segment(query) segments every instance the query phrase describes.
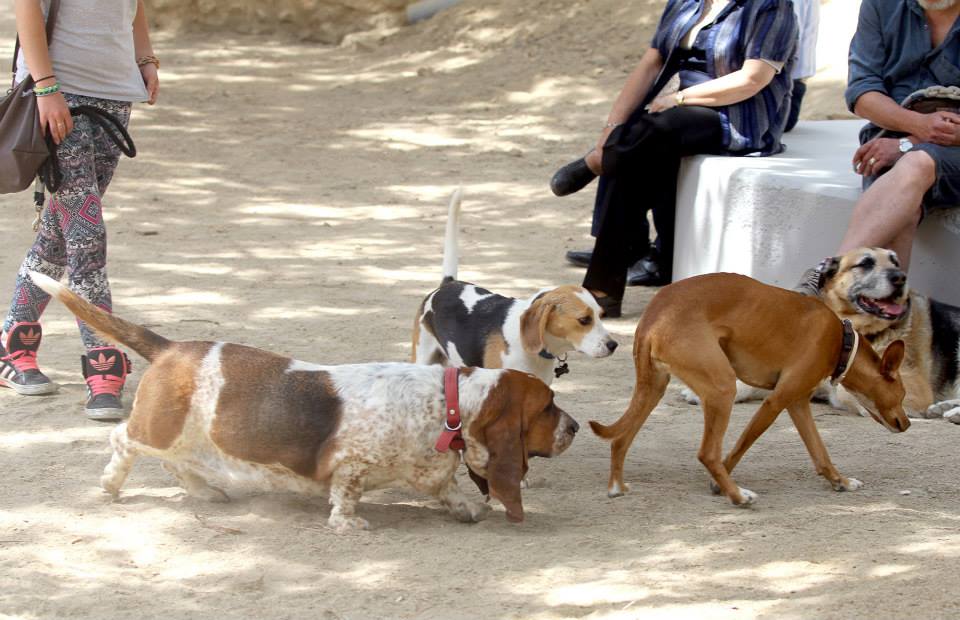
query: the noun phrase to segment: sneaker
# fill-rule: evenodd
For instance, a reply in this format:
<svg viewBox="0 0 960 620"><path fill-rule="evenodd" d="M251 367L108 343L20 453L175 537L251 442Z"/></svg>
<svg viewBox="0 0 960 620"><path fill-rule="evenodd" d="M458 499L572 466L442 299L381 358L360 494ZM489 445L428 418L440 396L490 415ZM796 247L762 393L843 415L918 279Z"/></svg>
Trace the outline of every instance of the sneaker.
<svg viewBox="0 0 960 620"><path fill-rule="evenodd" d="M36 322L22 322L14 325L5 336L5 345L0 348L0 385L6 386L23 395L43 395L55 392L59 387L39 370L37 363L37 351L40 345L42 334L41 325Z"/></svg>
<svg viewBox="0 0 960 620"><path fill-rule="evenodd" d="M121 398L126 377L132 369L130 361L126 354L114 347L99 347L89 351L87 355L81 357L83 375L88 387L88 397L85 407L86 416L90 419L104 421L120 420L126 417Z"/></svg>

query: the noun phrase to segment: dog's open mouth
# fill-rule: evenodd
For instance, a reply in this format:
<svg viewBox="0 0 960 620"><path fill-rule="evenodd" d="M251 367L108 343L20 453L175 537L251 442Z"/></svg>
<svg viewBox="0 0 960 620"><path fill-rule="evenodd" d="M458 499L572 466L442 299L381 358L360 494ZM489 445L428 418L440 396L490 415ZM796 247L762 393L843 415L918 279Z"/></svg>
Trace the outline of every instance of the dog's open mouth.
<svg viewBox="0 0 960 620"><path fill-rule="evenodd" d="M878 299L870 298L862 295L857 297L855 301L857 306L864 312L886 320L895 320L903 316L907 309L907 305L902 303L898 303L897 296L892 296L888 298Z"/></svg>

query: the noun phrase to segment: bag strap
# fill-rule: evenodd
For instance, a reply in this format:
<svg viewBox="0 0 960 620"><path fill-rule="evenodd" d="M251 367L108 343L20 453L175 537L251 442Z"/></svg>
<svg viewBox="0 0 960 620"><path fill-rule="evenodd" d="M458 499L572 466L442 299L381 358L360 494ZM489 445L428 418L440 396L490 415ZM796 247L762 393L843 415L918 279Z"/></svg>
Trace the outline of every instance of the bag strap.
<svg viewBox="0 0 960 620"><path fill-rule="evenodd" d="M52 37L55 24L59 10L60 0L51 0L45 25L47 44L49 48ZM17 34L11 68L12 74L12 87L16 85L17 63L18 58L21 47L20 43L19 34Z"/></svg>

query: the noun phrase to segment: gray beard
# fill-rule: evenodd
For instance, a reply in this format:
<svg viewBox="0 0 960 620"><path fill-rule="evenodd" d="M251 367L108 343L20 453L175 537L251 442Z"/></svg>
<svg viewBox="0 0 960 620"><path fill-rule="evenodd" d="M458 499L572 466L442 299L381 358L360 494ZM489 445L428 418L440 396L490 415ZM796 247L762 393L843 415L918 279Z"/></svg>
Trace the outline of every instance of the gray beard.
<svg viewBox="0 0 960 620"><path fill-rule="evenodd" d="M944 10L953 7L959 0L917 0L918 4L925 10Z"/></svg>

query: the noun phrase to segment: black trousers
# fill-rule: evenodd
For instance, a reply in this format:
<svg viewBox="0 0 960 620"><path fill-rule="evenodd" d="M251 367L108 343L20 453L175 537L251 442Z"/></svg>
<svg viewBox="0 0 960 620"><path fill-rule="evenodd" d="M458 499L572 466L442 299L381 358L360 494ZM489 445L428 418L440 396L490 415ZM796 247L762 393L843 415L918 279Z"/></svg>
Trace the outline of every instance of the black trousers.
<svg viewBox="0 0 960 620"><path fill-rule="evenodd" d="M676 189L680 162L683 157L696 154L718 154L724 152L721 118L713 108L690 106L679 106L657 114L641 113L611 132L602 154L603 181L598 188L597 205L602 216L597 232L592 258L583 283L584 288L603 292L617 299L622 298L626 283L626 271L635 259L633 248L636 232L646 220L648 210L653 209L653 218L657 231L662 274L669 279L672 269Z"/></svg>

